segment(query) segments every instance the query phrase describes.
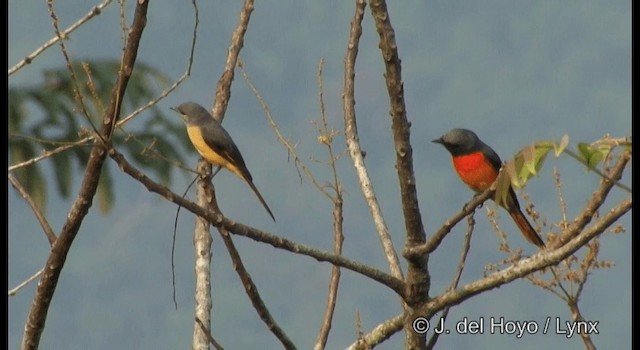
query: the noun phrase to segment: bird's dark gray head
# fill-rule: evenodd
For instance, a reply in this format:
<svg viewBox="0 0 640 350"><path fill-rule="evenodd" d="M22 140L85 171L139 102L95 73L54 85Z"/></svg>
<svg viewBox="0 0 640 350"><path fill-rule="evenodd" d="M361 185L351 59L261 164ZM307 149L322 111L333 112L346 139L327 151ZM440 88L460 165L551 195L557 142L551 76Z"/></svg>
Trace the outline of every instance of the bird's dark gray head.
<svg viewBox="0 0 640 350"><path fill-rule="evenodd" d="M205 108L198 104L194 102L185 102L176 107L172 107L171 109L178 113L182 118L186 124L195 124L204 118L208 118L204 120L213 119L210 114Z"/></svg>
<svg viewBox="0 0 640 350"><path fill-rule="evenodd" d="M454 156L467 154L478 150L480 141L477 135L472 131L467 129L457 128L451 130L439 138L432 141L432 142L441 144Z"/></svg>

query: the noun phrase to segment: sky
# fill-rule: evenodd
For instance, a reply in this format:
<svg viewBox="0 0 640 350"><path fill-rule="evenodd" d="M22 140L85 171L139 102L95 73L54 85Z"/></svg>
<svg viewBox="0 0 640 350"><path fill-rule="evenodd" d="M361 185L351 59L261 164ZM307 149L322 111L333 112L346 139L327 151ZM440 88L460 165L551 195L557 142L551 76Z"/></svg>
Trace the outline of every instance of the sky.
<svg viewBox="0 0 640 350"><path fill-rule="evenodd" d="M599 139L606 134L616 137L631 136L631 1L557 1L406 1L387 4L401 57L407 116L410 121L416 183L425 229L429 236L473 195L454 175L447 151L431 141L455 126L472 129L505 160L530 143L570 135L570 146ZM106 216L92 209L81 228L58 283L41 342L42 349L182 349L190 347L193 323L193 215L182 210L178 219L176 250L176 282L178 309L173 308L170 255L176 206L151 193L138 183L112 166L116 198L113 210ZM288 1L256 2L241 55L251 79L263 95L282 133L296 143L299 155L323 184L331 180L325 149L318 142L314 123L319 117L317 73L319 61L324 59L324 95L327 118L334 129L342 131L343 62L354 4L348 1ZM237 74L224 124L238 145L257 185L277 218L274 224L248 187L231 174L223 171L214 179L219 203L228 217L272 233L322 249L331 250L331 203L306 180L301 180L285 148L279 144L250 88ZM321 321L331 266L235 236L239 252L275 319L300 349L312 348ZM373 22L367 8L356 66L356 110L361 144L380 205L397 250L405 245L383 64ZM630 212L619 221L628 232L601 237L600 259L616 262L613 268L593 271L579 302L586 320L598 321L598 333L591 338L599 348L631 348L631 216ZM253 310L217 233L213 230L213 336L228 349L282 348ZM238 20L239 2L201 1L198 39L192 75L179 89L158 105L165 110L189 99L210 107L231 36ZM452 307L448 322L497 318L541 324L547 319L569 321L569 310L559 298L520 279ZM151 2L138 58L175 80L185 71L194 19L190 1ZM365 332L400 312L397 296L353 272L343 270L336 313L327 349L343 349L355 340L357 314ZM550 224L562 219L552 169L561 172L569 219L576 215L588 200L599 179L569 157L548 157L540 174L524 189ZM10 289L43 267L50 248L30 209L8 183L8 285ZM388 270L349 157L339 158L338 173L345 192L345 256ZM54 35L45 2L8 1L8 62L11 67ZM119 9L114 1L103 13L72 34L66 44L74 59L120 59ZM581 339L560 334L488 334L452 335L439 338L440 348L538 349L543 348L584 349ZM477 224L462 284L483 277L485 266L506 258L482 208L475 216ZM465 225L457 226L430 259L433 297L448 286L457 265ZM32 283L8 300L8 348L18 348L36 285ZM65 64L56 45L7 80L10 87L32 86L43 82L42 71ZM56 1L55 5L63 28L81 18L98 2ZM46 213L55 231L59 233L73 200L52 191ZM497 213L511 245L531 255L536 251L521 236L504 210ZM171 189L182 194L191 177L177 169ZM378 349L402 348L403 335L398 333ZM605 209L629 196L614 188ZM77 193L82 172L78 166L72 193ZM334 145L340 151L346 146L341 132ZM126 21L132 19L132 2L127 5ZM628 171L622 182L632 185ZM194 167L197 156L188 159Z"/></svg>

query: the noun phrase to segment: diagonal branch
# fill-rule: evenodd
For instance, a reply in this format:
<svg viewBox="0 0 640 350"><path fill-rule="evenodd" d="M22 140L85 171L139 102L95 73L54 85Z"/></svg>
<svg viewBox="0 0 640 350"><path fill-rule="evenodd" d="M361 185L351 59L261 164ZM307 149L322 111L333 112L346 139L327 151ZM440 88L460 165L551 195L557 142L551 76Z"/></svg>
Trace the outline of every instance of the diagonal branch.
<svg viewBox="0 0 640 350"><path fill-rule="evenodd" d="M220 234L233 263L234 268L241 280L246 293L250 300L254 308L257 312L260 318L271 332L275 335L282 344L285 349L296 349L294 344L277 323L271 314L261 297L256 286L251 277L248 271L247 271L228 231L222 228L219 228Z"/></svg>
<svg viewBox="0 0 640 350"><path fill-rule="evenodd" d="M411 247L405 247L403 254L407 259L412 259L414 255L428 254L436 250L442 241L455 225L456 225L465 217L472 213L477 207L481 205L487 200L492 197L495 192L494 186L493 186L481 194L473 197L472 200L465 204L462 210L447 220L427 242L423 244Z"/></svg>
<svg viewBox="0 0 640 350"><path fill-rule="evenodd" d="M250 17L254 9L254 0L245 0L243 7L240 13L240 20L232 35L231 44L228 50L227 60L226 60L223 73L218 82L215 94L214 105L212 109L212 114L215 119L222 122L227 108L231 93L230 87L234 77L235 68L238 61L239 54L244 44L244 36L247 30Z"/></svg>
<svg viewBox="0 0 640 350"><path fill-rule="evenodd" d="M592 220L596 212L604 202L609 192L612 188L621 178L624 170L628 162L631 158L631 151L626 151L621 154L617 164L612 168L608 177L602 177L599 189L593 193L591 199L587 204L585 208L581 211L579 216L571 223L566 231L558 237L556 241L550 243L550 247L557 247L565 243L570 240L576 235Z"/></svg>
<svg viewBox="0 0 640 350"><path fill-rule="evenodd" d="M359 339L348 347L347 350L366 350L374 348L377 345L383 342L402 329L405 317L404 314L400 314L384 322L377 326L370 332Z"/></svg>
<svg viewBox="0 0 640 350"><path fill-rule="evenodd" d="M379 236L391 273L397 278L403 278L397 254L390 236L388 228L385 223L379 203L376 197L374 189L366 167L364 161L363 151L361 150L357 128L355 109L355 64L358 52L359 42L362 32L362 28L361 24L364 16L364 10L367 3L363 0L356 1L356 11L353 19L351 23L351 27L345 62L343 102L346 144L357 174L362 193L367 203Z"/></svg>
<svg viewBox="0 0 640 350"><path fill-rule="evenodd" d="M69 250L91 205L96 192L102 167L106 157L106 150L102 147L94 147L89 158L79 193L70 210L65 223L58 238L53 246L37 289L26 323L21 348L26 349L37 349L44 329L47 313ZM126 49L123 54L122 65L110 100L108 109L103 118L102 126L100 130L100 139L109 139L113 131L113 124L120 112L120 105L136 60L139 43L146 24L146 17L148 1L137 1L134 19Z"/></svg>
<svg viewBox="0 0 640 350"><path fill-rule="evenodd" d="M629 197L612 209L605 215L600 217L596 223L581 232L571 240L564 245L554 250L549 247L526 259L522 260L511 266L482 279L470 283L452 291L448 291L439 296L432 299L424 306L423 317L429 317L446 306L456 305L480 293L497 287L523 277L530 273L558 263L573 254L590 240L603 232L622 216L632 208L632 201Z"/></svg>
<svg viewBox="0 0 640 350"><path fill-rule="evenodd" d="M36 217L49 241L50 245L54 244L57 238L56 235L45 216L27 191L13 174L9 173L8 178L12 185L16 189L29 205L32 209Z"/></svg>
<svg viewBox="0 0 640 350"><path fill-rule="evenodd" d="M337 266L343 267L379 282L389 287L402 297L404 293L404 285L402 281L381 271L353 261L349 259L280 237L262 231L236 222L226 218L220 214L211 212L184 198L146 176L144 173L132 166L121 153L110 146L108 155L117 162L120 169L144 185L149 191L159 194L167 200L183 207L189 211L209 221L213 226L222 227L235 234L247 237L255 241L269 244L276 248L283 249L298 254L309 256L319 261L325 261Z"/></svg>
<svg viewBox="0 0 640 350"><path fill-rule="evenodd" d="M475 224L475 220L471 214L468 218L468 227L465 235L460 259L457 270L452 282L446 290L453 290L458 287L463 271L466 266L467 259L470 248L471 238ZM442 332L435 332L426 344L427 350L435 349L434 348ZM443 311L437 324L444 324L444 323L452 306L446 306Z"/></svg>
<svg viewBox="0 0 640 350"><path fill-rule="evenodd" d="M8 76L10 76L17 71L30 63L38 56L52 46L62 40L66 39L70 33L74 31L94 17L101 14L103 9L110 4L113 0L105 0L100 4L92 8L85 16L63 31L49 40L37 49L8 70Z"/></svg>

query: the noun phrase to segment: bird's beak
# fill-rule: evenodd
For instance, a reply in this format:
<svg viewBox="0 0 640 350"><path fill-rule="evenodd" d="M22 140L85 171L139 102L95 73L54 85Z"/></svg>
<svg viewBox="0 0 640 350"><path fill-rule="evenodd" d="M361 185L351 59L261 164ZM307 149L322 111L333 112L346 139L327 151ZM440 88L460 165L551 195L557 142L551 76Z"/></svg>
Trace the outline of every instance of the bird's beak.
<svg viewBox="0 0 640 350"><path fill-rule="evenodd" d="M433 143L445 144L444 143L442 139L442 137L440 137L440 138L432 140Z"/></svg>
<svg viewBox="0 0 640 350"><path fill-rule="evenodd" d="M180 113L177 107L169 107L170 109L178 113Z"/></svg>

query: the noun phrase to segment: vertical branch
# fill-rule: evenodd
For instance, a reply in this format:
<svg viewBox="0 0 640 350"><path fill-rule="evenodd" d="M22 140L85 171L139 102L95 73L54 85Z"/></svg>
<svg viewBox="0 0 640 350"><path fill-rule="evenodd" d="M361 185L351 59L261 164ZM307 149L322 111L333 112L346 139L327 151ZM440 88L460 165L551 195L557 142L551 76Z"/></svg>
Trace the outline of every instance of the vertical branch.
<svg viewBox="0 0 640 350"><path fill-rule="evenodd" d="M329 292L322 325L318 335L314 349L316 350L320 350L325 348L332 321L337 299L337 292L341 275L339 267L334 265L332 268L332 272L329 287ZM341 255L342 251L342 246L344 238L342 231L343 227L343 204L342 197L339 192L338 196L334 201L333 219L334 233L334 254Z"/></svg>
<svg viewBox="0 0 640 350"><path fill-rule="evenodd" d="M363 153L360 147L355 112L355 62L357 57L358 51L359 40L362 34L362 28L361 24L364 16L364 11L366 4L366 0L358 0L356 3L356 10L351 25L349 40L345 61L343 104L345 124L345 137L350 156L355 167L362 193L366 200L380 239L391 272L394 277L402 279L403 275L400 267L399 260L387 227L384 221L380 207L374 191L372 183L365 165Z"/></svg>
<svg viewBox="0 0 640 350"><path fill-rule="evenodd" d="M324 99L323 68L324 60L320 60L318 71L319 99L320 112L322 124L318 127L320 135L319 139L322 144L326 145L330 159L329 164L331 168L333 176L333 188L335 192L335 196L329 195L334 205L333 214L333 230L334 254L338 256L342 255L342 250L344 238L343 231L343 200L341 184L340 184L336 167L336 161L338 158L333 151L332 143L334 136L337 132L331 129L328 124L325 111ZM322 324L313 349L320 350L325 348L331 326L336 305L338 288L340 280L341 272L339 267L334 265L332 269L325 311Z"/></svg>
<svg viewBox="0 0 640 350"><path fill-rule="evenodd" d="M212 238L210 234L210 223L206 220L196 215L195 220L194 239L194 248L195 262L194 266L195 274L195 293L194 297L195 301L194 310L196 322L200 321L205 327L210 328L212 303L211 292L211 271L212 249ZM211 167L205 160L199 160L197 169L199 174L197 190L197 203L204 208L211 209L215 204L214 198L215 194L211 185ZM193 331L192 348L198 350L209 350L209 345L208 333L203 332L202 327L195 326Z"/></svg>
<svg viewBox="0 0 640 350"><path fill-rule="evenodd" d="M67 220L64 225L58 238L53 246L37 289L25 326L21 347L23 349L37 349L44 329L47 313L69 250L91 205L97 189L100 173L106 157L106 150L101 146L95 146L91 152L79 192L67 216ZM109 103L107 111L104 115L99 133L101 140L108 140L112 134L114 122L120 114L120 104L136 61L138 48L146 23L146 17L148 1L137 1L133 23L125 51L123 55L122 64Z"/></svg>
<svg viewBox="0 0 640 350"><path fill-rule="evenodd" d="M575 324L580 324L580 323L584 324L587 322L582 315L576 299L570 298L568 304L573 320ZM582 339L586 349L589 350L596 350L596 347L591 338L589 332L577 332Z"/></svg>
<svg viewBox="0 0 640 350"><path fill-rule="evenodd" d="M210 270L212 241L209 232L209 225L204 218L197 217L198 224L194 233L194 245L196 256L196 272L201 271L200 279L196 283L197 287L202 289L196 291L196 320L200 320L206 328L211 329L211 317L210 312L212 308L211 295L211 286L210 273L205 278L204 273ZM244 37L253 7L253 0L245 0L240 16L240 20L232 36L224 71L217 84L213 109L213 117L218 121L222 122L230 97L231 86L234 76L234 71L240 51L243 46ZM209 178L205 181L200 181L197 188L198 198L198 205L219 212L214 189ZM195 321L194 326L193 348L208 349L208 339L206 334L202 332L201 326ZM201 158L198 164L199 172L205 171L210 174L211 165ZM197 18L197 7L194 1L194 6ZM207 196L200 196L205 192ZM198 266L202 263L206 266Z"/></svg>
<svg viewBox="0 0 640 350"><path fill-rule="evenodd" d="M407 119L404 98L403 85L401 75L401 63L398 53L394 30L391 24L390 17L384 0L370 0L371 11L380 40L379 45L385 65L385 79L390 100L391 110L392 128L396 154L396 166L398 174L407 239L406 244L409 247L423 244L426 240L425 234L418 203L412 159L412 148L410 142L410 124ZM405 346L412 349L423 349L425 345L425 335L414 332L411 326L413 320L420 315L417 307L427 301L430 284L430 277L427 270L428 256L415 256L409 259L406 298L405 300L410 307L405 315Z"/></svg>

